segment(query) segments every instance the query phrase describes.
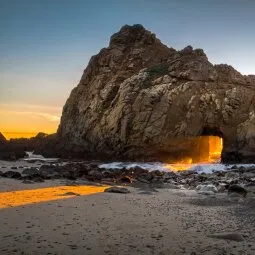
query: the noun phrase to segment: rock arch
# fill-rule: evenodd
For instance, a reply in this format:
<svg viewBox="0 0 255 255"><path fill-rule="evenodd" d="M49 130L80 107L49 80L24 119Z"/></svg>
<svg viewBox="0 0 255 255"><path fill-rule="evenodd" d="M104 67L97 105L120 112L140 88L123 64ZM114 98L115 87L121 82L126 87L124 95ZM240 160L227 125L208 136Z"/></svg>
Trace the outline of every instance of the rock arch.
<svg viewBox="0 0 255 255"><path fill-rule="evenodd" d="M72 92L64 107L60 125L57 134L57 144L65 155L73 155L99 157L105 156L110 159L120 158L124 159L165 160L166 155L177 156L185 152L188 141L206 133L223 136L224 146L222 154L223 161L230 162L234 159L243 162L255 162L255 76L243 76L229 65L214 65L209 62L202 49L194 49L190 45L181 51L177 51L162 44L155 36L140 25L133 26L125 26L117 33L111 37L109 47L102 49L98 55L92 57L78 85ZM181 147L183 139L187 140Z"/></svg>

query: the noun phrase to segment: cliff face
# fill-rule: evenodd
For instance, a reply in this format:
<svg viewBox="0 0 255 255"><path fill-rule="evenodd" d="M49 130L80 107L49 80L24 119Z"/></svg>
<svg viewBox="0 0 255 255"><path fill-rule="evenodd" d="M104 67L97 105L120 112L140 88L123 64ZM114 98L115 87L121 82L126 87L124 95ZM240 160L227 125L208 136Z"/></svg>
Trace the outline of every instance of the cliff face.
<svg viewBox="0 0 255 255"><path fill-rule="evenodd" d="M163 159L182 152L189 143L180 143L193 137L203 135L218 135L224 138L224 144L222 157L224 161L255 161L255 76L243 76L229 65L214 65L209 62L202 49L193 50L190 45L181 51L177 51L162 44L155 36L140 25L122 27L120 31L111 37L109 47L101 50L98 55L92 57L77 87L72 92L64 107L60 125L57 134L59 144L67 151L81 155L91 154L95 156L105 155L110 158L122 157L127 159L152 158Z"/></svg>

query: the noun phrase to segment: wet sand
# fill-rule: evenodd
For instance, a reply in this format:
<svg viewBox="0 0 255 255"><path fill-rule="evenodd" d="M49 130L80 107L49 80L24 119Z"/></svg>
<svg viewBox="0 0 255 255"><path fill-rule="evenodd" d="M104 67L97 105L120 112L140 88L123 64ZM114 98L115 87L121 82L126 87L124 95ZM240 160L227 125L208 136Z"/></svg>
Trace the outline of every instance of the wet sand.
<svg viewBox="0 0 255 255"><path fill-rule="evenodd" d="M0 210L1 227L0 232L0 254L75 254L186 254L255 254L255 229L254 200L230 199L224 194L214 198L199 195L194 191L160 189L140 188L129 187L131 194L96 193L88 195L84 193L79 196L73 195L71 197L59 196L58 199L30 204L26 204L18 206L14 205ZM24 184L14 180L0 178L0 184L1 196L12 190L30 190L47 188L53 186L58 187L62 185L61 181L48 181L38 184ZM243 235L245 240L241 242L211 238L209 235L224 232L235 232ZM73 191L77 193L77 186L73 186ZM72 185L68 191L72 192Z"/></svg>

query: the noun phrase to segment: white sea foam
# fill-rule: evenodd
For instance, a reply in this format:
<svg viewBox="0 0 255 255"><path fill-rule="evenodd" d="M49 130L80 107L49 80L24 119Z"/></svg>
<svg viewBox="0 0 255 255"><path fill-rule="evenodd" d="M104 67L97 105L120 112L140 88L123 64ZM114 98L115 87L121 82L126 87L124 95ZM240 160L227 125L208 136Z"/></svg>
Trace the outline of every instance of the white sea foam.
<svg viewBox="0 0 255 255"><path fill-rule="evenodd" d="M111 163L107 163L99 165L100 168L111 169L121 169L125 167L125 168L129 169L135 167L140 167L147 170L152 171L156 170L163 171L177 171L175 170L180 168L180 164L166 164L158 162L146 162L148 163L140 162L113 162ZM199 173L211 173L215 171L224 171L229 169L234 165L228 165L217 163L205 163L201 164L186 164L188 165L182 164L183 169L190 170L194 170L198 172ZM247 168L250 167L254 166L255 168L255 164L234 164L238 167L243 166Z"/></svg>
<svg viewBox="0 0 255 255"><path fill-rule="evenodd" d="M29 156L25 158L22 160L29 161L37 161L50 162L54 162L58 161L58 158L46 158L41 155L33 154L33 152L27 152L25 153Z"/></svg>
<svg viewBox="0 0 255 255"><path fill-rule="evenodd" d="M167 164L159 162L112 162L110 163L104 163L99 165L99 168L112 169L120 169L125 168L129 169L134 167L138 167L152 171L157 170L167 172L172 171L176 171L181 168L189 171L190 170L194 170L199 173L211 173L215 171L226 171L231 168L233 164L210 163L192 164ZM58 158L46 158L41 155L37 155L32 152L26 152L29 156L23 160L28 161L35 161L50 162L54 162L58 161ZM255 164L236 164L234 165L238 167L242 166L246 168L251 167L255 167Z"/></svg>

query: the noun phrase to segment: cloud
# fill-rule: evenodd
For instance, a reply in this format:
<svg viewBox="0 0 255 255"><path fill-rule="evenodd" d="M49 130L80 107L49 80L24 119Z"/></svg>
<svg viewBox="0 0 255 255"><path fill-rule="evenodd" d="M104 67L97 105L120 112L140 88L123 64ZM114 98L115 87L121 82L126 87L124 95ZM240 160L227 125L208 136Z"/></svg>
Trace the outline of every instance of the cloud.
<svg viewBox="0 0 255 255"><path fill-rule="evenodd" d="M18 109L23 109L25 111L30 111L32 112L33 110L38 111L52 111L61 112L62 108L62 107L46 105L42 105L24 104L6 104L2 103L1 105L0 103L0 109L3 109L12 111L16 111Z"/></svg>
<svg viewBox="0 0 255 255"><path fill-rule="evenodd" d="M58 116L53 115L46 113L39 113L29 112L29 114L35 114L36 116L40 116L44 118L49 121L54 122L58 122L60 121L60 117Z"/></svg>
<svg viewBox="0 0 255 255"><path fill-rule="evenodd" d="M54 115L47 113L41 112L37 112L21 111L10 111L6 110L8 111L0 111L3 112L6 114L19 115L24 115L29 116L35 119L43 118L44 119L51 122L59 122L60 120L60 116Z"/></svg>
<svg viewBox="0 0 255 255"><path fill-rule="evenodd" d="M53 133L56 132L58 125L60 121L61 112L61 108L52 106L34 105L0 104L0 130L8 132L20 132L24 133L37 132Z"/></svg>
<svg viewBox="0 0 255 255"><path fill-rule="evenodd" d="M39 117L39 118L41 117L48 121L54 122L58 122L60 121L60 117L55 115L52 115L48 113L38 112L24 112L12 111L12 113L17 114L24 115L28 115L32 117Z"/></svg>
<svg viewBox="0 0 255 255"><path fill-rule="evenodd" d="M61 112L62 108L60 107L49 106L39 105L35 105L15 104L0 104L0 112L4 113L8 113L14 115L24 115L32 117L33 119L37 119L42 118L48 121L53 122L59 122L60 120Z"/></svg>

